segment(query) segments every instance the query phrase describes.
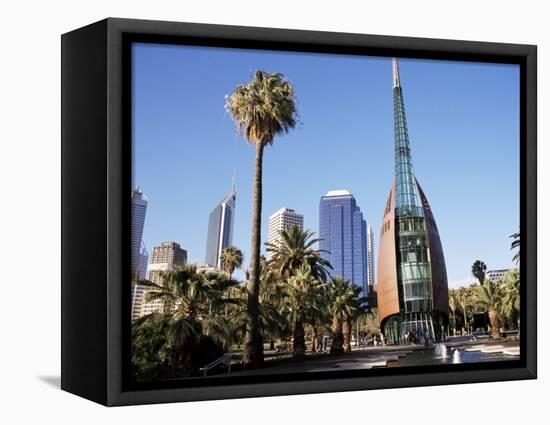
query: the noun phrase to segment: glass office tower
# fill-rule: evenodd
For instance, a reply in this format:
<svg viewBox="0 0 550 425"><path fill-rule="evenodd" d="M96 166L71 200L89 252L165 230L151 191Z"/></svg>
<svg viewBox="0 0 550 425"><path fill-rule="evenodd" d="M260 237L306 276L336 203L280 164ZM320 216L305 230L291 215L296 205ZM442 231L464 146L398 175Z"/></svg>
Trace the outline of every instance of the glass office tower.
<svg viewBox="0 0 550 425"><path fill-rule="evenodd" d="M139 186L131 192L131 261L132 279L138 279L142 278L140 271L142 261L141 254L142 240L146 213L148 202L146 197Z"/></svg>
<svg viewBox="0 0 550 425"><path fill-rule="evenodd" d="M222 270L222 264L221 257L222 251L232 245L233 234L234 218L236 203L236 190L235 179L233 179L233 184L230 192L211 212L209 218L205 263Z"/></svg>
<svg viewBox="0 0 550 425"><path fill-rule="evenodd" d="M445 263L437 226L428 202L414 174L403 96L397 59L392 58L393 76L395 167L395 178L386 207L381 232L377 283L379 315L381 327L389 342L402 342L405 336L415 333L424 335L427 330L433 340L439 341L445 337L448 323L448 289Z"/></svg>
<svg viewBox="0 0 550 425"><path fill-rule="evenodd" d="M333 268L331 276L343 278L362 288L366 297L368 290L368 260L366 223L353 195L346 190L335 190L329 192L321 198L319 212L319 237L321 241L319 245L320 249L329 252L322 252L321 256L329 261Z"/></svg>

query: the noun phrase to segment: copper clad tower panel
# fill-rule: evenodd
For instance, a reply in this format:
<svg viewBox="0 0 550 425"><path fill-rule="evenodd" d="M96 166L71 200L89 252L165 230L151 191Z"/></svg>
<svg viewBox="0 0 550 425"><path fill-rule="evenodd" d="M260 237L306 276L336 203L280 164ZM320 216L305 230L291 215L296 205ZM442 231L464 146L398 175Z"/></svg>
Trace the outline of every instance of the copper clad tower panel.
<svg viewBox="0 0 550 425"><path fill-rule="evenodd" d="M448 284L444 254L437 226L431 209L427 199L418 181L416 181L420 196L424 212L426 223L426 228L430 253L430 257L432 282L433 309L437 310L448 316L449 309L448 300Z"/></svg>
<svg viewBox="0 0 550 425"><path fill-rule="evenodd" d="M380 322L390 315L399 313L399 301L396 258L395 235L394 231L395 225L395 184L393 184L387 201L380 231L380 241L379 246L377 283L376 288L377 293L378 313Z"/></svg>

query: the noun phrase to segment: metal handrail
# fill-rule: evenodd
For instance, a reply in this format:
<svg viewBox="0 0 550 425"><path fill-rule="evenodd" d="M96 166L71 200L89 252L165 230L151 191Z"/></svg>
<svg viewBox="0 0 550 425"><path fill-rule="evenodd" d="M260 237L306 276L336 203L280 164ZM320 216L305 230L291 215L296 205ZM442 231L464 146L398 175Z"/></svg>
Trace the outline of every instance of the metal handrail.
<svg viewBox="0 0 550 425"><path fill-rule="evenodd" d="M227 353L222 356L211 363L199 369L199 370L203 372L204 376L207 376L208 371L213 368L219 365L228 361L228 368L227 373L230 374L231 372L231 361L233 354L234 353Z"/></svg>

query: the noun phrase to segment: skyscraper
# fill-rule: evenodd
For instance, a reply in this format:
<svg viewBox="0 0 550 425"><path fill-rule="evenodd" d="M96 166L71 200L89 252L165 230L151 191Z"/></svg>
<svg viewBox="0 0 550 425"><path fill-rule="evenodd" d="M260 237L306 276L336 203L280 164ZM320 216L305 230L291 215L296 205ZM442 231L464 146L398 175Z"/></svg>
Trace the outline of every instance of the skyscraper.
<svg viewBox="0 0 550 425"><path fill-rule="evenodd" d="M368 284L371 289L374 287L376 278L375 271L374 252L375 248L374 241L374 235L373 230L370 224L368 224L367 229L367 247L368 269Z"/></svg>
<svg viewBox="0 0 550 425"><path fill-rule="evenodd" d="M138 316L144 289L137 281L145 278L145 274L148 258L146 250L142 240L147 206L148 202L145 196L138 185L131 193L131 288L131 317L134 321Z"/></svg>
<svg viewBox="0 0 550 425"><path fill-rule="evenodd" d="M414 332L418 334L428 332L432 338L439 341L444 337L448 319L448 291L445 261L438 231L433 214L423 191L414 175L403 96L397 59L392 58L393 78L395 165L395 176L385 208L381 230L377 282L378 308L381 327L389 342L400 342L405 334Z"/></svg>
<svg viewBox="0 0 550 425"><path fill-rule="evenodd" d="M231 191L226 196L211 212L209 218L205 263L220 269L222 269L221 254L224 249L232 245L234 218L236 203L236 193L235 178L233 178L233 183Z"/></svg>
<svg viewBox="0 0 550 425"><path fill-rule="evenodd" d="M268 234L268 243L278 244L281 238L279 232L289 227L296 226L301 230L303 230L303 224L304 216L298 213L294 210L283 207L274 213L269 217ZM268 252L267 256L268 260L272 255L272 253Z"/></svg>
<svg viewBox="0 0 550 425"><path fill-rule="evenodd" d="M353 195L348 190L332 190L320 199L319 220L319 237L321 241L318 248L329 252L321 252L322 257L330 262L333 268L331 276L343 278L362 288L365 296L368 292L368 264L367 241L366 223Z"/></svg>
<svg viewBox="0 0 550 425"><path fill-rule="evenodd" d="M138 277L141 263L141 252L143 232L147 206L147 199L138 185L135 190L132 191L131 198L131 262L132 278Z"/></svg>
<svg viewBox="0 0 550 425"><path fill-rule="evenodd" d="M178 265L182 265L186 264L187 260L187 251L181 247L179 243L173 242L162 242L159 246L155 246L152 253L151 261L151 265L156 264L169 264L173 266ZM152 269L149 267L149 271Z"/></svg>
<svg viewBox="0 0 550 425"><path fill-rule="evenodd" d="M161 284L161 272L174 270L175 267L186 264L187 260L187 251L180 246L180 244L173 242L162 242L159 246L155 246L152 253L151 260L147 271L149 280L154 283ZM144 298L149 288L139 288L143 285L138 285L136 293L136 314L140 317L161 310L165 307L161 300L157 300L145 302ZM138 293L141 289L141 295Z"/></svg>

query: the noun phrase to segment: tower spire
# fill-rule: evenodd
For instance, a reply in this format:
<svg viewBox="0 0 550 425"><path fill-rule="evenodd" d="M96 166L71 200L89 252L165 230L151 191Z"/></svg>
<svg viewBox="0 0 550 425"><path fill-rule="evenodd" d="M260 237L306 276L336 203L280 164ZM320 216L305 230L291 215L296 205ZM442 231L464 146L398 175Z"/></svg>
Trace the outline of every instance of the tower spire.
<svg viewBox="0 0 550 425"><path fill-rule="evenodd" d="M400 82L399 69L398 62L396 57L394 57L392 58L393 78L393 88L400 87Z"/></svg>
<svg viewBox="0 0 550 425"><path fill-rule="evenodd" d="M232 192L235 193L236 191L236 169L234 169L234 171L232 181Z"/></svg>
<svg viewBox="0 0 550 425"><path fill-rule="evenodd" d="M396 206L400 211L407 212L411 208L419 207L416 189L407 124L402 87L400 85L399 69L397 59L392 57L393 82L394 114L395 166L396 192ZM422 210L415 208L419 212Z"/></svg>

